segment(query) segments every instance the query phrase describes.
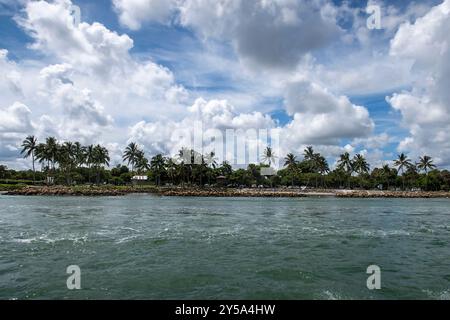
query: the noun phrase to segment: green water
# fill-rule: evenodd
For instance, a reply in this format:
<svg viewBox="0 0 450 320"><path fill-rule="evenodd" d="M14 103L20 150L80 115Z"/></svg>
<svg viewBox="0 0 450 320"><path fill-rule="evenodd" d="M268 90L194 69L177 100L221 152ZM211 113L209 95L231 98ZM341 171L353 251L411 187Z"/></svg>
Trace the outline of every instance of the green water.
<svg viewBox="0 0 450 320"><path fill-rule="evenodd" d="M21 197L0 196L0 299L250 299L450 299L450 200L392 199L345 199L323 198L290 199L230 198L170 198L145 195L134 195L121 198ZM66 267L77 264L81 269L81 290L69 291L66 286ZM380 265L382 290L368 291L366 268L372 264Z"/></svg>

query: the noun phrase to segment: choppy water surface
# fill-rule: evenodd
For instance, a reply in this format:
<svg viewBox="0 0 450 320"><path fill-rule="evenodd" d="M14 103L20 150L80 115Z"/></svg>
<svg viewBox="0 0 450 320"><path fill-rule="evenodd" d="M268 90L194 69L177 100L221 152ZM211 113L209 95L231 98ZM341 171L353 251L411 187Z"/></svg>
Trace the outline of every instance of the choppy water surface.
<svg viewBox="0 0 450 320"><path fill-rule="evenodd" d="M292 199L232 198L170 198L145 195L134 195L121 198L31 197L16 197L0 196L0 299L106 299L110 298L135 299L368 299L450 299L450 200L392 199L345 199L323 198ZM380 265L382 273L382 291L369 291L366 286L366 268L372 264ZM66 268L70 265L80 265L82 291L69 291L66 286Z"/></svg>

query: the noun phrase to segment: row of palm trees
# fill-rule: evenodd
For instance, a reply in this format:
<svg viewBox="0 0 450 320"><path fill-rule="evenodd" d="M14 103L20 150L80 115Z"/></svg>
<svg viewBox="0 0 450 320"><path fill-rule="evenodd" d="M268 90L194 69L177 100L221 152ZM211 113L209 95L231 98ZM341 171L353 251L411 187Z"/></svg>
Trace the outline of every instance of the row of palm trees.
<svg viewBox="0 0 450 320"><path fill-rule="evenodd" d="M217 166L217 159L214 152L211 152L205 156L194 150L186 148L182 148L176 158L164 157L160 154L152 157L150 161L145 157L145 153L136 143L132 142L125 148L122 159L126 163L130 166L132 172L136 171L139 175L151 170L156 184L160 186L162 177L165 173L173 183L176 176L180 177L181 183L191 183L198 177L200 184L203 184L203 177L207 176L209 183L211 183L212 175L208 169L216 170Z"/></svg>
<svg viewBox="0 0 450 320"><path fill-rule="evenodd" d="M102 167L109 166L110 158L108 150L104 147L100 145L95 145L83 146L78 142L65 142L61 144L53 137L48 137L44 143L38 143L35 136L29 136L23 141L21 153L24 157L32 159L33 181L35 181L36 174L35 163L39 162L48 173L48 180L53 181L57 165L61 171L65 176L68 184L72 184L71 177L71 173L78 167L84 166L95 171L97 183L99 182L100 171Z"/></svg>
<svg viewBox="0 0 450 320"><path fill-rule="evenodd" d="M136 143L132 142L126 146L121 159L130 167L132 173L147 174L150 170L157 185L161 184L163 176L173 182L177 180L182 183L193 183L198 182L202 185L206 176L208 183L218 175L225 174L231 175L233 171L230 165L224 161L219 168L214 152L204 155L190 149L182 148L176 158L164 157L160 154L153 157L149 161L144 152ZM83 146L78 142L68 142L60 143L53 137L48 137L42 144L38 142L35 136L29 136L23 141L21 152L24 157L32 159L33 179L35 181L35 163L39 163L46 171L50 180L55 176L56 168L66 177L66 183L71 184L72 174L77 168L87 167L89 176L93 170L96 174L96 182L99 183L100 171L109 165L110 159L108 150L100 145ZM301 173L313 173L317 184L319 179L331 171L326 158L319 153L315 152L312 146L308 146L304 151L302 160L298 160L297 156L292 153L287 154L284 160L285 170L290 173L291 182L293 186L295 176ZM370 173L370 166L363 154L357 154L353 157L346 152L339 157L336 169L346 175L350 188L350 178L355 174L359 176ZM417 169L428 175L429 171L436 168L431 157L425 155L415 164L402 152L393 163L404 178L404 172L410 169ZM272 148L267 146L261 157L262 161L270 167L277 157ZM390 166L386 165L380 170L387 175L392 174Z"/></svg>
<svg viewBox="0 0 450 320"><path fill-rule="evenodd" d="M312 146L308 146L303 153L304 160L300 162L294 154L290 153L284 158L284 165L291 174L292 186L294 183L294 176L302 172L325 174L331 171L330 170L327 161L320 153L315 153ZM342 171L347 177L347 181L353 174L362 175L370 173L370 166L365 157L361 154L356 154L353 158L347 151L346 153L341 154L338 161L336 170ZM393 164L398 170L403 178L403 190L405 185L404 180L404 174L406 170L421 171L428 175L428 172L436 168L431 157L426 155L420 157L418 162L414 163L402 152L393 162ZM391 167L387 164L385 164L382 169L386 176L391 174ZM271 157L274 157L273 152L269 149ZM303 169L300 165L303 164Z"/></svg>

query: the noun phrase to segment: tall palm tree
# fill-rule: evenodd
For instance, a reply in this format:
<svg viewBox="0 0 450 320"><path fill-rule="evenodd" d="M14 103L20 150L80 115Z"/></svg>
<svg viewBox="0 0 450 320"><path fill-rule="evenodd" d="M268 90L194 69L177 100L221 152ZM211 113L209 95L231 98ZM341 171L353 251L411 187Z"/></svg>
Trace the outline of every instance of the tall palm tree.
<svg viewBox="0 0 450 320"><path fill-rule="evenodd" d="M424 157L420 157L419 164L418 162L417 167L420 171L421 170L425 171L426 175L428 175L428 170L432 170L436 168L436 167L433 163L433 162L432 158L426 155L422 156Z"/></svg>
<svg viewBox="0 0 450 320"><path fill-rule="evenodd" d="M348 185L349 189L350 187L350 178L354 170L354 164L348 152L343 153L345 154L340 155L340 158L338 162L338 168L339 168L345 171L347 177Z"/></svg>
<svg viewBox="0 0 450 320"><path fill-rule="evenodd" d="M343 153L345 154L340 155L340 158L338 162L338 166L346 171L346 172L351 174L351 173L353 170L353 162L351 158L350 159L350 154L347 152Z"/></svg>
<svg viewBox="0 0 450 320"><path fill-rule="evenodd" d="M43 168L47 168L47 171L49 168L49 162L50 160L48 155L46 151L45 144L43 143L39 143L36 148L35 152L36 160L41 164Z"/></svg>
<svg viewBox="0 0 450 320"><path fill-rule="evenodd" d="M59 148L58 142L56 138L54 137L49 137L46 139L46 143L45 143L48 155L50 156L50 160L52 165L53 173L55 170L55 166L57 161Z"/></svg>
<svg viewBox="0 0 450 320"><path fill-rule="evenodd" d="M96 145L93 149L93 164L96 170L97 174L97 184L99 184L100 180L100 169L104 166L109 166L110 157L109 154L108 150L100 145Z"/></svg>
<svg viewBox="0 0 450 320"><path fill-rule="evenodd" d="M178 152L177 157L180 167L180 173L182 181L182 185L183 184L186 179L188 184L189 182L188 166L192 163L191 150L185 147L182 147Z"/></svg>
<svg viewBox="0 0 450 320"><path fill-rule="evenodd" d="M145 154L143 151L139 150L136 157L136 169L138 172L140 174L150 169L149 161L148 160L145 156Z"/></svg>
<svg viewBox="0 0 450 320"><path fill-rule="evenodd" d="M212 151L205 156L205 161L209 167L213 168L214 170L217 166L217 159L216 155L214 151Z"/></svg>
<svg viewBox="0 0 450 320"><path fill-rule="evenodd" d="M314 166L319 174L320 174L322 182L322 186L324 183L323 175L329 172L329 166L327 160L323 156L319 154L315 154L313 161L314 162Z"/></svg>
<svg viewBox="0 0 450 320"><path fill-rule="evenodd" d="M48 137L45 143L38 144L35 150L35 154L36 158L42 165L46 164L47 180L49 183L51 173L55 174L55 164L58 157L59 149L58 143L55 137Z"/></svg>
<svg viewBox="0 0 450 320"><path fill-rule="evenodd" d="M33 180L34 183L35 181L35 174L36 176L35 167L35 154L37 147L37 138L34 136L30 135L23 141L22 146L21 154L23 154L25 159L26 158L31 157L32 159Z"/></svg>
<svg viewBox="0 0 450 320"><path fill-rule="evenodd" d="M390 178L392 173L391 169L388 164L384 164L382 168L382 174L385 179L386 179L387 185L387 190L389 190L390 184Z"/></svg>
<svg viewBox="0 0 450 320"><path fill-rule="evenodd" d="M58 148L58 153L57 160L59 163L61 171L65 172L66 178L66 182L67 184L71 184L71 177L72 169L76 168L77 163L76 156L76 149L75 145L71 142L65 142L63 145Z"/></svg>
<svg viewBox="0 0 450 320"><path fill-rule="evenodd" d="M94 145L89 145L89 146L85 148L84 157L84 163L87 165L88 169L88 182L91 183L91 175L92 167L94 163L95 159L95 149Z"/></svg>
<svg viewBox="0 0 450 320"><path fill-rule="evenodd" d="M433 163L433 162L432 158L426 155L422 156L424 157L420 157L419 162L417 165L417 168L422 171L422 170L425 171L426 177L426 188L428 191L428 170L432 170L436 168L436 167Z"/></svg>
<svg viewBox="0 0 450 320"><path fill-rule="evenodd" d="M358 173L361 178L362 175L363 174L368 173L370 169L370 165L367 162L364 156L360 154L358 154L354 156L353 163L354 170ZM361 179L360 180L360 188L361 186Z"/></svg>
<svg viewBox="0 0 450 320"><path fill-rule="evenodd" d="M86 161L86 147L82 146L79 142L75 142L73 148L75 160L75 163L76 167L79 167L83 165Z"/></svg>
<svg viewBox="0 0 450 320"><path fill-rule="evenodd" d="M211 185L211 178L218 164L216 155L214 151L212 151L205 156L205 161L207 166L207 170L208 184Z"/></svg>
<svg viewBox="0 0 450 320"><path fill-rule="evenodd" d="M354 169L357 173L361 175L361 174L368 173L370 170L370 166L367 162L364 156L360 154L356 154L353 161L354 165Z"/></svg>
<svg viewBox="0 0 450 320"><path fill-rule="evenodd" d="M294 176L298 169L298 165L297 167L298 162L296 157L294 154L290 153L286 155L285 160L284 166L287 166L287 168L291 175L291 185L294 186Z"/></svg>
<svg viewBox="0 0 450 320"><path fill-rule="evenodd" d="M404 170L412 166L412 164L409 158L403 153L402 152L394 162L394 165L399 168L397 169L402 172L403 187L403 191L405 189L405 185Z"/></svg>
<svg viewBox="0 0 450 320"><path fill-rule="evenodd" d="M160 154L158 154L151 159L150 165L151 169L155 175L155 183L159 186L161 182L161 176L165 168L165 161L162 155Z"/></svg>
<svg viewBox="0 0 450 320"><path fill-rule="evenodd" d="M165 164L166 169L167 167L167 172L168 176L170 179L172 184L174 184L175 177L177 173L178 169L177 165L173 159L169 157L165 159L166 163Z"/></svg>
<svg viewBox="0 0 450 320"><path fill-rule="evenodd" d="M137 144L133 142L131 142L126 148L123 154L123 161L127 161L128 165L132 164L131 165L131 172L133 172L134 167L137 163L138 158L140 150Z"/></svg>
<svg viewBox="0 0 450 320"><path fill-rule="evenodd" d="M269 166L270 167L273 161L275 161L276 156L272 148L268 146L264 151L262 156L262 160L265 162L268 162Z"/></svg>
<svg viewBox="0 0 450 320"><path fill-rule="evenodd" d="M319 154L314 152L314 150L312 146L309 146L304 149L303 157L304 155L304 161L305 161L310 172L318 173L317 172L317 166L316 168L317 161L317 157ZM317 178L316 180L316 188L317 186Z"/></svg>
<svg viewBox="0 0 450 320"><path fill-rule="evenodd" d="M315 154L314 150L312 146L308 146L304 151L304 158L306 161L310 161L314 159L315 155Z"/></svg>

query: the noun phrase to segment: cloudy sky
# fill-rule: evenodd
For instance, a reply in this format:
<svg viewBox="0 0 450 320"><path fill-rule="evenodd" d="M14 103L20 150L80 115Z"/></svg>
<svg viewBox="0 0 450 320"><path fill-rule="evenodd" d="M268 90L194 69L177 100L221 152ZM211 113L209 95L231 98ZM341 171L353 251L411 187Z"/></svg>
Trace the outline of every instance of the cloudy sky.
<svg viewBox="0 0 450 320"><path fill-rule="evenodd" d="M28 167L30 162L18 156L19 144L27 134L35 134L41 141L50 134L61 140L76 140L85 144L98 143L106 145L112 154L113 164L120 162L120 153L126 143L136 140L151 156L157 153L174 154L182 142L171 136L179 128L191 128L196 120L201 120L205 129L243 129L278 128L281 150L301 154L304 147L311 144L328 157L331 165L342 151L365 154L373 166L393 160L398 152L404 152L414 159L423 154L431 155L439 165L450 168L450 0L405 1L262 0L61 0L50 1L0 0L0 162L15 168ZM375 5L381 9L381 29L368 29L366 7ZM77 19L75 5L81 9L81 20Z"/></svg>

